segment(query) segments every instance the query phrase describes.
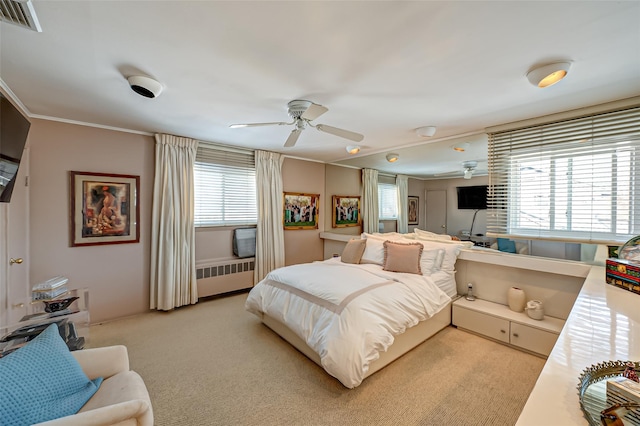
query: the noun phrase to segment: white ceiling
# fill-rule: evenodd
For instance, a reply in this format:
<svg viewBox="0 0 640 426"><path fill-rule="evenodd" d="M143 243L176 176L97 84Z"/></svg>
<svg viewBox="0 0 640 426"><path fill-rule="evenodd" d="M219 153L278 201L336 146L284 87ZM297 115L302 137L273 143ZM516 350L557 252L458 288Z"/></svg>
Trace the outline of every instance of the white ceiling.
<svg viewBox="0 0 640 426"><path fill-rule="evenodd" d="M51 118L151 133L162 132L225 144L282 152L292 156L425 177L461 170L464 160L481 160L477 170L486 169L486 138L481 131L486 127L640 95L640 1L531 1L412 2L396 1L312 2L234 1L32 1L43 31L39 33L0 22L0 83L23 105L31 117ZM229 129L232 123L289 121L286 105L291 99L308 99L330 109L315 121L364 134L361 153L349 159L344 148L352 142L307 127L294 148L282 148L292 127L282 126ZM567 79L544 90L531 85L524 75L532 66L565 59L573 63ZM129 89L126 77L141 74L160 80L165 90L157 99L143 98ZM461 154L450 149L458 135L471 142L471 149ZM433 138L418 137L414 129L427 125L438 126ZM387 152L400 152L400 160L392 165L383 160Z"/></svg>

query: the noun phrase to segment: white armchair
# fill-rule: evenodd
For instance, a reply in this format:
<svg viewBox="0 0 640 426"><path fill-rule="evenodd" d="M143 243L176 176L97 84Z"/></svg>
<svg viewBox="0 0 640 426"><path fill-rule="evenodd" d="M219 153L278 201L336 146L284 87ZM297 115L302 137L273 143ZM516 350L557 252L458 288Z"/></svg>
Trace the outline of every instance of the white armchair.
<svg viewBox="0 0 640 426"><path fill-rule="evenodd" d="M154 421L152 407L149 395L143 380L136 372L130 370L127 348L123 346L110 346L71 352L81 366L83 370L90 380L100 377L104 379L98 390L81 409L77 414L41 423L37 425L56 426L93 426L112 425L153 426Z"/></svg>

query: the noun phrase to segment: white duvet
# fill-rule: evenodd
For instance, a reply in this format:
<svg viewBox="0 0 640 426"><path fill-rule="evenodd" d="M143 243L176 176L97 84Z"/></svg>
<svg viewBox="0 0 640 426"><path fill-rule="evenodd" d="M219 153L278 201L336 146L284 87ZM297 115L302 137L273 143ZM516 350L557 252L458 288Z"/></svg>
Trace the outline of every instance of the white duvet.
<svg viewBox="0 0 640 426"><path fill-rule="evenodd" d="M439 312L451 299L427 276L383 271L381 266L372 264L345 264L335 258L326 261L284 267L273 271L252 289L246 302L246 309L259 316L266 314L285 324L319 355L323 368L347 387L352 388L360 384L368 371L370 363L378 359L380 352L385 351L394 342L394 336Z"/></svg>

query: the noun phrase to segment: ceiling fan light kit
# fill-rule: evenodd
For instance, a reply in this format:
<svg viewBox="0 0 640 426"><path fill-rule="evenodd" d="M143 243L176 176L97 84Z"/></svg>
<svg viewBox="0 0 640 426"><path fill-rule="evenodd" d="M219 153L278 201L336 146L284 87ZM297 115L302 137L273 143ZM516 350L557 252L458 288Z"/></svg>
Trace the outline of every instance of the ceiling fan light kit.
<svg viewBox="0 0 640 426"><path fill-rule="evenodd" d="M127 79L131 89L138 94L144 97L151 98L156 98L162 93L163 87L161 83L149 77L145 76L131 76L127 78Z"/></svg>
<svg viewBox="0 0 640 426"><path fill-rule="evenodd" d="M390 153L386 155L386 159L387 161L392 163L397 161L399 158L399 154L395 153Z"/></svg>
<svg viewBox="0 0 640 426"><path fill-rule="evenodd" d="M466 161L463 163L464 171L463 175L464 179L471 179L473 175L474 171L477 166L477 161Z"/></svg>
<svg viewBox="0 0 640 426"><path fill-rule="evenodd" d="M417 128L416 131L417 135L421 137L431 137L435 134L436 130L436 126L422 126L424 127Z"/></svg>
<svg viewBox="0 0 640 426"><path fill-rule="evenodd" d="M308 125L315 128L320 131L357 142L363 141L364 136L358 133L323 124L313 124L312 121L328 111L328 108L307 100L292 100L287 104L288 110L288 115L294 120L290 123L284 122L251 123L243 124L233 124L228 127L233 128L250 127L276 125L295 125L295 129L292 130L283 147L293 147L296 143L301 133Z"/></svg>
<svg viewBox="0 0 640 426"><path fill-rule="evenodd" d="M565 78L568 73L572 62L566 61L549 64L534 68L528 72L526 76L532 85L542 88L548 87L556 83Z"/></svg>
<svg viewBox="0 0 640 426"><path fill-rule="evenodd" d="M360 152L361 149L360 146L354 145L350 145L346 147L346 151L351 155L354 155Z"/></svg>

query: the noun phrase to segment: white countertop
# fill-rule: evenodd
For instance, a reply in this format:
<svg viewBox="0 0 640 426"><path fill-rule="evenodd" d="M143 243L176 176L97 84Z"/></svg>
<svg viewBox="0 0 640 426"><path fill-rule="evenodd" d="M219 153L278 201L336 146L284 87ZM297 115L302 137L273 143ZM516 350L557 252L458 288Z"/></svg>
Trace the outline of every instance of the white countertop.
<svg viewBox="0 0 640 426"><path fill-rule="evenodd" d="M577 386L580 375L585 368L609 360L640 360L640 295L606 284L605 279L605 268L601 266L593 266L589 273L560 335L517 422L518 426L537 426L550 424L563 426L588 424L580 408Z"/></svg>

